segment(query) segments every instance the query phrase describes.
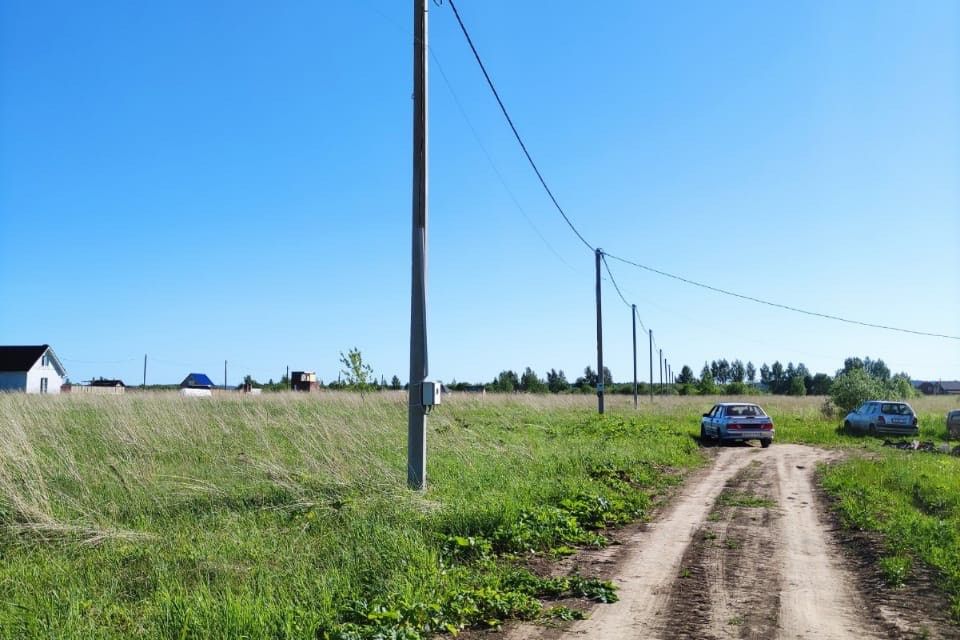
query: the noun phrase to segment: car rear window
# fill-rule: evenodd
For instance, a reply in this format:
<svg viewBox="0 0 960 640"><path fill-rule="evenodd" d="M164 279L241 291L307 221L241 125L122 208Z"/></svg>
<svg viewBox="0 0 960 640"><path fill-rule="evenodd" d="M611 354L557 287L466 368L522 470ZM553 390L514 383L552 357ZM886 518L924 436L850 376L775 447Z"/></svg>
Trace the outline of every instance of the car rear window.
<svg viewBox="0 0 960 640"><path fill-rule="evenodd" d="M733 405L726 407L726 416L733 417L761 417L765 415L762 409L755 405Z"/></svg>
<svg viewBox="0 0 960 640"><path fill-rule="evenodd" d="M896 403L884 403L881 407L881 413L888 415L912 415L912 410L908 405Z"/></svg>

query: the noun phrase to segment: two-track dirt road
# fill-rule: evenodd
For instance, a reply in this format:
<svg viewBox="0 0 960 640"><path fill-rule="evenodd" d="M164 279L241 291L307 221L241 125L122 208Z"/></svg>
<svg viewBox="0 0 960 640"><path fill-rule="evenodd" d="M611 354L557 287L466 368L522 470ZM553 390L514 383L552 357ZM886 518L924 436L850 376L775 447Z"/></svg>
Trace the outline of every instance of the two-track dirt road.
<svg viewBox="0 0 960 640"><path fill-rule="evenodd" d="M877 600L847 561L817 497L814 474L817 463L830 460L836 453L798 445L775 445L769 448L729 447L719 448L712 467L689 479L679 493L653 522L630 531L620 545L597 554L588 562L619 585L619 602L593 607L589 618L564 629L547 629L524 625L506 633L511 640L542 638L611 639L746 638L821 639L915 637L958 638L957 628L943 621L930 620L927 613Z"/></svg>

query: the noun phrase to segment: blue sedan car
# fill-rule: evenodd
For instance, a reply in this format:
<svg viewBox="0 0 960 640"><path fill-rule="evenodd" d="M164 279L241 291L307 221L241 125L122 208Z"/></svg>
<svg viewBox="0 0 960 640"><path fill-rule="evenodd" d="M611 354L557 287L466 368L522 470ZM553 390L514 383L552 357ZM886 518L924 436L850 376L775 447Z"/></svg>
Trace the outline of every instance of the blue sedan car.
<svg viewBox="0 0 960 640"><path fill-rule="evenodd" d="M746 403L721 403L714 406L710 412L703 414L701 421L701 442L705 442L709 439L714 439L719 443L752 440L758 440L765 449L772 443L774 436L774 429L773 420L763 410L759 405Z"/></svg>

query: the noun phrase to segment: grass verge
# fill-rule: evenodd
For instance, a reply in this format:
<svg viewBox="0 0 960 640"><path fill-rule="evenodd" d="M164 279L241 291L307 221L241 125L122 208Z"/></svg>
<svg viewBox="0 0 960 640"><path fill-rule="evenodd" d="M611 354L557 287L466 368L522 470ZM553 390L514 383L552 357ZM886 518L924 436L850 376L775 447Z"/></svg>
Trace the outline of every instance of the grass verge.
<svg viewBox="0 0 960 640"><path fill-rule="evenodd" d="M679 471L702 463L695 442L669 413L596 416L590 406L525 399L454 400L430 417L429 489L420 495L405 489L406 401L402 395L347 395L193 399L161 394L118 397L31 397L0 394L0 638L380 638L419 638L437 631L496 625L507 618L576 617L563 607L544 610L540 599L579 597L608 602L616 597L610 584L579 576L548 580L523 569L528 554L567 554L577 545L604 545L606 528L645 516L655 496L680 480Z"/></svg>
<svg viewBox="0 0 960 640"><path fill-rule="evenodd" d="M920 561L935 569L941 580L941 585L951 600L953 618L960 623L960 459L943 455L894 451L886 451L869 458L855 458L821 469L821 480L825 489L835 497L837 509L845 526L882 533L886 554L880 561L880 567L889 587L901 586L908 578L914 561Z"/></svg>

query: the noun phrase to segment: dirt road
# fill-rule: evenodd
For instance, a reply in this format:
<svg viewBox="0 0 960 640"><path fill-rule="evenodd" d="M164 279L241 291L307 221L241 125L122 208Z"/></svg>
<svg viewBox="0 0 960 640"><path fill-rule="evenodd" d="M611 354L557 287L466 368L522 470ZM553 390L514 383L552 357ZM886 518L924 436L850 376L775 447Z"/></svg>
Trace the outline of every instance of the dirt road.
<svg viewBox="0 0 960 640"><path fill-rule="evenodd" d="M801 445L775 445L767 449L743 446L719 448L713 466L691 479L653 523L632 530L622 543L591 561L594 566L606 566L606 575L619 586L619 602L594 607L589 618L563 630L522 626L506 634L512 640L542 638L611 639L744 638L821 639L915 637L956 637L954 627L931 624L922 613L873 601L874 595L847 563L818 502L814 480L815 466L837 454Z"/></svg>

